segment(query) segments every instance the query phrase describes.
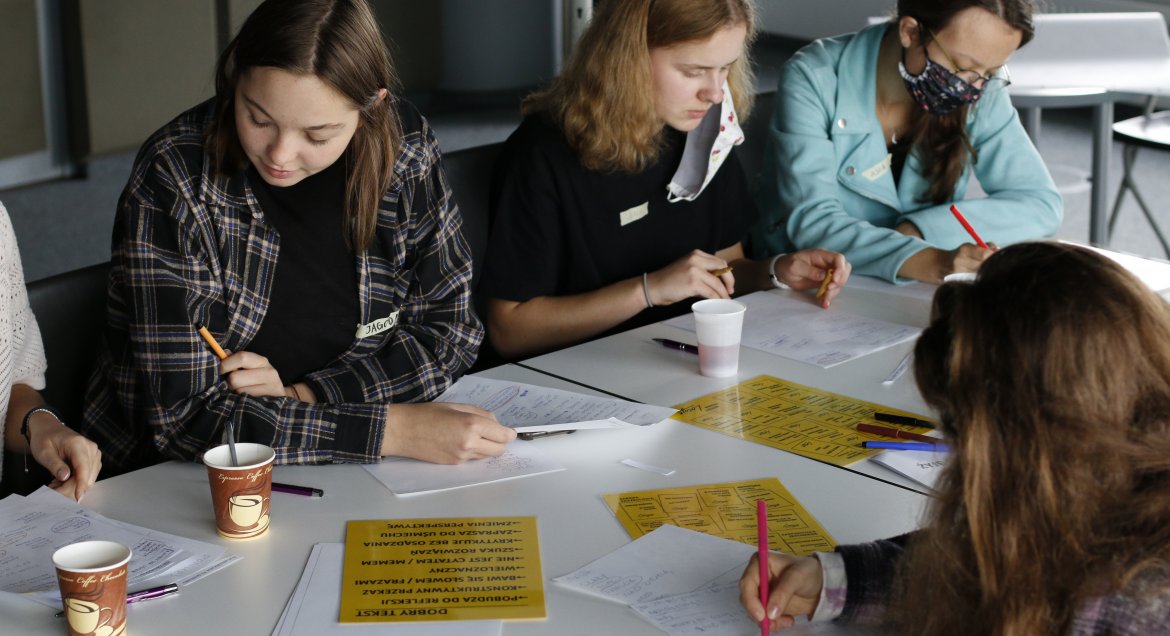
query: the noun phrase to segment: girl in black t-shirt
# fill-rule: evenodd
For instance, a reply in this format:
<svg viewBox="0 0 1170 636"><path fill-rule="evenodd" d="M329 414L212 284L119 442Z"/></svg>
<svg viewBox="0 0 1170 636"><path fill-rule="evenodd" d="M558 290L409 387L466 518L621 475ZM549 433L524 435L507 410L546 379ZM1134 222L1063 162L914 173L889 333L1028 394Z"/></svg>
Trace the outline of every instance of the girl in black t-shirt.
<svg viewBox="0 0 1170 636"><path fill-rule="evenodd" d="M504 357L518 357L572 344L612 330L633 327L685 311L688 297L723 298L772 286L814 290L834 270L821 304L826 308L848 278L850 266L841 255L823 250L808 250L757 261L746 260L741 242L754 211L744 175L732 147L743 140L738 118L749 111L751 79L746 45L755 30L750 0L621 0L601 3L563 71L548 90L530 96L524 103L525 121L507 142L493 184L492 204L495 221L481 291L486 298L489 339Z"/></svg>

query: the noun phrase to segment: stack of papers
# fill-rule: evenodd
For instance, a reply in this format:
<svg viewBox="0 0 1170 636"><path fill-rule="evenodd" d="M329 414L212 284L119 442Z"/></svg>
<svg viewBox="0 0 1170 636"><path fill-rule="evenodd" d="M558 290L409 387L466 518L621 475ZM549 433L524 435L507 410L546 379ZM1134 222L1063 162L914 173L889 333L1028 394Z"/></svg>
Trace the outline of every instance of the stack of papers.
<svg viewBox="0 0 1170 636"><path fill-rule="evenodd" d="M891 450L872 457L870 460L913 480L922 485L933 490L936 490L936 482L948 458L948 453L942 452L907 450Z"/></svg>
<svg viewBox="0 0 1170 636"><path fill-rule="evenodd" d="M344 550L344 545L337 543L322 543L314 545L301 578L277 624L272 636L315 636L331 634L344 634L348 636L378 635L391 636L399 634L406 636L501 636L503 621L462 621L395 623L347 623L343 625L339 620Z"/></svg>
<svg viewBox="0 0 1170 636"><path fill-rule="evenodd" d="M757 549L745 544L670 525L663 525L638 539L574 572L554 579L557 583L578 591L626 604L654 626L674 636L698 635L707 636L753 636L759 633L759 627L746 613L739 601L738 581L751 556ZM834 624L802 624L802 618L796 627L783 633L797 635L848 633Z"/></svg>
<svg viewBox="0 0 1170 636"><path fill-rule="evenodd" d="M8 550L0 564L0 590L25 594L43 604L59 608L61 600L51 555L59 548L83 540L106 540L120 542L133 550L129 567L128 588L132 589L177 583L181 588L236 562L240 557L228 554L223 547L140 527L106 518L45 487L26 497L12 495L0 501L0 548L12 545L20 549Z"/></svg>

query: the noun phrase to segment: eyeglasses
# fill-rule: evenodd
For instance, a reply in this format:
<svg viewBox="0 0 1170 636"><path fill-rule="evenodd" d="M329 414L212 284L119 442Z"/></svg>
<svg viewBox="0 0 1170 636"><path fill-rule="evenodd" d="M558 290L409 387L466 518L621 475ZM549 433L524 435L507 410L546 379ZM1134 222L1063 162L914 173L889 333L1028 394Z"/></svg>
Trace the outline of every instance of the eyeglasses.
<svg viewBox="0 0 1170 636"><path fill-rule="evenodd" d="M1011 84L1010 74L1006 65L1001 67L996 75L983 75L973 70L962 69L955 61L936 36L928 29L924 29L930 38L938 47L953 69L952 73L962 81L974 87L983 89L994 88L1005 88ZM924 43L924 53L929 59L929 53Z"/></svg>

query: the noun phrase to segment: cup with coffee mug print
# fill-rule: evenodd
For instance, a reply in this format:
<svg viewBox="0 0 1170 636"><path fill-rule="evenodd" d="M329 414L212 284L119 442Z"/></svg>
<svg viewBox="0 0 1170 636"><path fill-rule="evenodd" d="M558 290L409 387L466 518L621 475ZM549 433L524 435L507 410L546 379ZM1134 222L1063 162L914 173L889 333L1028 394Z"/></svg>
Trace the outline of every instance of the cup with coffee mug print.
<svg viewBox="0 0 1170 636"><path fill-rule="evenodd" d="M737 374L743 319L746 309L745 305L737 301L726 299L705 299L692 304L692 310L694 315L699 355L699 370L702 375L715 378L729 377Z"/></svg>
<svg viewBox="0 0 1170 636"><path fill-rule="evenodd" d="M248 539L261 536L267 532L270 523L271 471L275 454L272 448L261 444L249 443L235 443L238 466L233 465L229 448L226 444L213 448L204 454L203 460L207 468L217 531L220 536L231 539Z"/></svg>
<svg viewBox="0 0 1170 636"><path fill-rule="evenodd" d="M81 541L56 550L52 558L55 568L70 636L120 636L126 632L126 596L128 572L131 550L120 543L109 541Z"/></svg>

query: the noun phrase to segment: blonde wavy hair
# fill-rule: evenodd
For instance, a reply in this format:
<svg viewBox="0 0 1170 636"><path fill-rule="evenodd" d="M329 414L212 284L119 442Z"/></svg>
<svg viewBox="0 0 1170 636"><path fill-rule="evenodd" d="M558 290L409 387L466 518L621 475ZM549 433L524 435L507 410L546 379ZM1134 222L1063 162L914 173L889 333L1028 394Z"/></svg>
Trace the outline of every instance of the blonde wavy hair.
<svg viewBox="0 0 1170 636"><path fill-rule="evenodd" d="M658 158L664 124L655 112L649 55L651 49L707 39L721 29L741 25L748 29L743 54L729 67L728 84L740 120L746 120L752 106L754 83L748 51L756 33L756 18L752 0L602 0L561 73L546 90L529 95L521 105L524 115L543 112L556 122L586 169L638 173Z"/></svg>

